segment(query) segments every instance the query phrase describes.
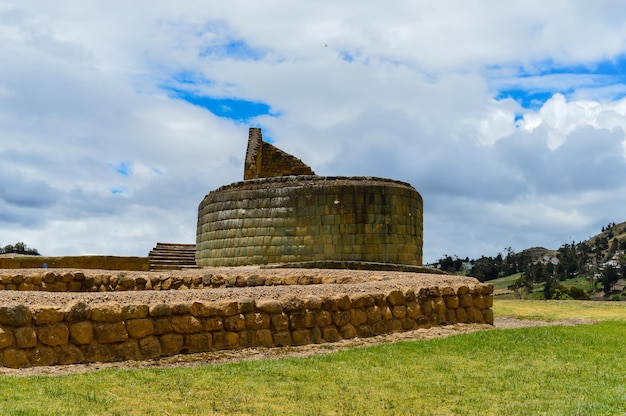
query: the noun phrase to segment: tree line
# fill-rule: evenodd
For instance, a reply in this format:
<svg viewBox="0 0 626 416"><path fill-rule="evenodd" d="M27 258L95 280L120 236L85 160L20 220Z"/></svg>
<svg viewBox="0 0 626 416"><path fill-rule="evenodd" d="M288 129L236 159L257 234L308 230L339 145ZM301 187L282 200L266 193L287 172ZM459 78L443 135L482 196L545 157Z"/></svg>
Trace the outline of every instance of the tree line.
<svg viewBox="0 0 626 416"><path fill-rule="evenodd" d="M33 255L40 255L37 249L33 248L29 248L25 243L21 242L16 242L18 243L5 245L4 247L0 247L0 254L12 254Z"/></svg>
<svg viewBox="0 0 626 416"><path fill-rule="evenodd" d="M601 285L602 291L607 295L611 293L620 279L626 279L626 239L619 241L616 236L620 231L616 229L616 223L609 223L597 237L584 242L574 242L563 244L557 251L556 255L547 259L532 257L528 249L517 254L511 247L505 248L506 254L499 253L495 257L483 256L477 259L472 259L446 255L437 261L440 269L450 273L462 272L483 282L520 273L520 277L508 288L517 292L523 291L527 293L532 292L535 285L542 283L545 299L573 298L580 299L590 298L584 290L574 287L570 288L563 285L562 281L578 276L583 276L591 283L593 291L597 290L597 285Z"/></svg>

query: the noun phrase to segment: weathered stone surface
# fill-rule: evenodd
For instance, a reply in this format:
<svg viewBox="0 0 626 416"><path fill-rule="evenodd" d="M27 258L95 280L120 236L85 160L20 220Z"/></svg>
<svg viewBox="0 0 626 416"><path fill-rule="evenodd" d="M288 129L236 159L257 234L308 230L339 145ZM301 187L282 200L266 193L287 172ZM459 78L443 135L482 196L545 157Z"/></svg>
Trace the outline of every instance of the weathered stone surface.
<svg viewBox="0 0 626 416"><path fill-rule="evenodd" d="M172 314L170 306L167 304L158 304L154 305L151 305L149 309L149 315L152 317L157 317L168 316Z"/></svg>
<svg viewBox="0 0 626 416"><path fill-rule="evenodd" d="M292 343L294 345L304 345L312 343L311 338L311 331L307 329L297 329L299 330L295 330L291 331Z"/></svg>
<svg viewBox="0 0 626 416"><path fill-rule="evenodd" d="M172 355L178 353L182 350L184 344L184 340L183 335L171 333L160 336L159 339L161 346L161 355Z"/></svg>
<svg viewBox="0 0 626 416"><path fill-rule="evenodd" d="M226 331L236 332L242 330L246 327L246 321L243 315L239 314L241 315L231 316L224 319L224 327Z"/></svg>
<svg viewBox="0 0 626 416"><path fill-rule="evenodd" d="M77 346L71 345L64 345L59 348L58 353L57 363L63 365L81 363L85 361L85 358L82 352Z"/></svg>
<svg viewBox="0 0 626 416"><path fill-rule="evenodd" d="M35 324L38 325L54 323L61 322L64 318L64 312L57 307L49 307L47 308L39 308L34 311L33 319Z"/></svg>
<svg viewBox="0 0 626 416"><path fill-rule="evenodd" d="M152 319L148 318L140 318L138 319L130 319L126 321L126 327L128 334L131 338L142 338L154 334L154 324Z"/></svg>
<svg viewBox="0 0 626 416"><path fill-rule="evenodd" d="M208 302L200 302L196 301L191 304L190 312L193 316L200 317L204 317L215 316L219 315L219 310L214 303Z"/></svg>
<svg viewBox="0 0 626 416"><path fill-rule="evenodd" d="M0 327L0 349L2 349L10 346L14 344L15 338L12 332L12 331L7 328L4 328Z"/></svg>
<svg viewBox="0 0 626 416"><path fill-rule="evenodd" d="M69 337L69 329L66 324L60 323L50 324L41 326L37 328L37 334L39 341L45 345L51 346L55 346L67 344Z"/></svg>
<svg viewBox="0 0 626 416"><path fill-rule="evenodd" d="M139 304L137 305L124 305L122 308L122 320L133 319L144 318L149 315L149 309L148 305Z"/></svg>
<svg viewBox="0 0 626 416"><path fill-rule="evenodd" d="M282 312L282 306L278 301L269 299L256 300L256 308L262 312L270 314L276 314Z"/></svg>
<svg viewBox="0 0 626 416"><path fill-rule="evenodd" d="M57 355L53 348L44 346L39 346L32 349L26 350L27 354L28 360L31 366L48 366L57 363Z"/></svg>
<svg viewBox="0 0 626 416"><path fill-rule="evenodd" d="M28 358L26 352L22 350L10 349L5 349L3 353L3 361L5 366L13 368L21 368L29 366Z"/></svg>
<svg viewBox="0 0 626 416"><path fill-rule="evenodd" d="M14 332L17 347L22 348L31 348L37 346L37 336L34 327L19 327Z"/></svg>
<svg viewBox="0 0 626 416"><path fill-rule="evenodd" d="M91 320L95 322L117 322L122 320L122 307L118 304L107 304L94 307L91 310Z"/></svg>
<svg viewBox="0 0 626 416"><path fill-rule="evenodd" d="M106 344L107 343L113 343L125 341L128 339L128 335L125 324L121 322L105 323L97 323L93 325L94 333L95 340L100 343Z"/></svg>
<svg viewBox="0 0 626 416"><path fill-rule="evenodd" d="M212 339L210 333L200 333L196 334L186 334L184 337L184 348L190 353L209 351L212 347L211 343Z"/></svg>
<svg viewBox="0 0 626 416"><path fill-rule="evenodd" d="M32 314L30 310L27 306L23 305L18 305L14 306L0 306L0 324L3 324L15 326L23 326L29 324L32 320Z"/></svg>
<svg viewBox="0 0 626 416"><path fill-rule="evenodd" d="M282 331L288 329L289 327L289 317L284 313L279 313L281 314L272 315L271 318L271 325L274 329L278 331Z"/></svg>
<svg viewBox="0 0 626 416"><path fill-rule="evenodd" d="M169 333L173 331L172 322L171 317L167 316L166 317L162 317L154 319L154 334L156 335L160 335Z"/></svg>
<svg viewBox="0 0 626 416"><path fill-rule="evenodd" d="M161 349L161 345L158 338L155 336L148 336L139 340L139 345L143 358L155 358L161 356L162 352Z"/></svg>
<svg viewBox="0 0 626 416"><path fill-rule="evenodd" d="M202 321L203 330L206 331L220 331L224 329L224 327L223 318L219 317L213 317L209 318L204 318Z"/></svg>
<svg viewBox="0 0 626 416"><path fill-rule="evenodd" d="M406 301L405 297L402 291L400 290L392 290L387 296L387 300L390 306L404 305Z"/></svg>
<svg viewBox="0 0 626 416"><path fill-rule="evenodd" d="M172 326L173 330L177 333L194 333L202 331L202 321L198 318L191 315L177 315L172 317Z"/></svg>
<svg viewBox="0 0 626 416"><path fill-rule="evenodd" d="M93 327L91 322L85 321L79 322L71 323L69 327L70 331L70 339L74 344L79 345L83 345L90 344L93 340Z"/></svg>
<svg viewBox="0 0 626 416"><path fill-rule="evenodd" d="M268 329L270 326L270 315L266 313L247 313L245 316L245 328L256 330L261 329Z"/></svg>

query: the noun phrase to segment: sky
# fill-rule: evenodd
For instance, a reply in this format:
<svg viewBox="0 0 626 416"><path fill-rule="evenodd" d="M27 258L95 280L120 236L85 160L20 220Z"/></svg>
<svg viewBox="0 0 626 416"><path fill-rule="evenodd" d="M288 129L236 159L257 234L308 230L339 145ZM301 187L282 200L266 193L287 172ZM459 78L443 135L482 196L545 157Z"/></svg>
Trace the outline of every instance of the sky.
<svg viewBox="0 0 626 416"><path fill-rule="evenodd" d="M261 127L266 140L303 160L320 176L377 176L410 182L424 198L424 263L449 255L474 258L537 246L555 249L564 243L586 240L610 222L626 221L626 5L622 0L481 1L371 0L164 1L4 0L0 5L0 247L20 241L49 256L94 254L145 256L157 242L194 243L198 204L210 190L241 180L249 127Z"/></svg>

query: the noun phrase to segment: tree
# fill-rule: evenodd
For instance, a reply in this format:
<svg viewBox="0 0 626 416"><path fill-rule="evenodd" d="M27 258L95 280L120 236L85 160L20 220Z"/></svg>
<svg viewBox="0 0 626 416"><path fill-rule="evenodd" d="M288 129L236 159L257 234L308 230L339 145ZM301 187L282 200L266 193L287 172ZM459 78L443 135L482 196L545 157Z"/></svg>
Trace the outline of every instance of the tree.
<svg viewBox="0 0 626 416"><path fill-rule="evenodd" d="M0 254L7 254L11 253L27 255L40 255L37 249L29 248L24 242L18 242L13 245L9 244L0 249Z"/></svg>
<svg viewBox="0 0 626 416"><path fill-rule="evenodd" d="M619 280L620 276L616 268L610 265L607 265L601 274L601 281L603 285L603 290L606 296L613 290L615 283Z"/></svg>

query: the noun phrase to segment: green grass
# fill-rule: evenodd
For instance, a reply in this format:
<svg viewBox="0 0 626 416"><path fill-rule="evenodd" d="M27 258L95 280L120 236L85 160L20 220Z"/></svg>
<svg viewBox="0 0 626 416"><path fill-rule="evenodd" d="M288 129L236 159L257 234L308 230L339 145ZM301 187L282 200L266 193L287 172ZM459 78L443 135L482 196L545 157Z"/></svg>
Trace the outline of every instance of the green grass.
<svg viewBox="0 0 626 416"><path fill-rule="evenodd" d="M491 284L494 288L494 292L508 291L508 286L510 286L515 280L521 276L521 273L517 273L512 275L492 280L486 282L484 283Z"/></svg>
<svg viewBox="0 0 626 416"><path fill-rule="evenodd" d="M626 322L626 302L574 301L576 300L566 300L562 301L556 300L515 300L495 299L493 308L495 316L512 316L524 319L535 319L549 321L554 321L570 319L583 319L597 322L610 320Z"/></svg>
<svg viewBox="0 0 626 416"><path fill-rule="evenodd" d="M541 414L558 415L617 415L626 413L626 385L623 380L626 373L626 303L562 301L497 301L493 305L497 316L543 317L547 319L584 318L603 321L592 325L541 327L477 332L441 339L407 342L346 350L323 356L245 362L185 369L108 370L67 376L10 377L0 376L0 415L7 415L234 415L499 415Z"/></svg>

